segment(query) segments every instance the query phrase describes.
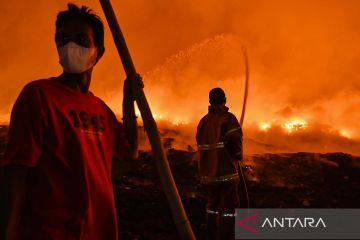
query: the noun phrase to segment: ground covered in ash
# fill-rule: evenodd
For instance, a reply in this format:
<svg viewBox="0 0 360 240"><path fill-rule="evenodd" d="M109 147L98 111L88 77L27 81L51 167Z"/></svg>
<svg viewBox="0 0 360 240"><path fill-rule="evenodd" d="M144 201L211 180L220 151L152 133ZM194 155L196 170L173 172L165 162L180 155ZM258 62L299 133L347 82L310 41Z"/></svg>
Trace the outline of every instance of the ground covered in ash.
<svg viewBox="0 0 360 240"><path fill-rule="evenodd" d="M343 153L332 153L324 154L299 152L301 153L267 154L258 154L246 156L242 164L247 182L250 199L250 207L265 208L286 208L290 207L303 208L360 208L360 158ZM165 196L162 191L154 160L149 152L141 152L139 160L131 162L127 161L122 162L114 182L114 187L119 223L120 239L179 239ZM205 206L206 202L205 193L199 184L197 173L197 154L193 151L181 151L170 148L167 152L169 162L177 185L189 218L192 224L195 233L201 240L205 219ZM6 138L7 126L0 126L0 159L6 145Z"/></svg>

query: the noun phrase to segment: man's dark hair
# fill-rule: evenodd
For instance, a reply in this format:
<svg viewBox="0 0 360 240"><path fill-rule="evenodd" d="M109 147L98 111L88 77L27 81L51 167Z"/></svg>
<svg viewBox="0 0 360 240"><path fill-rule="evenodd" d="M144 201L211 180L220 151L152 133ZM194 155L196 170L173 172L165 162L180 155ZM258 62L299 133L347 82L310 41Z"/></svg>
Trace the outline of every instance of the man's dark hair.
<svg viewBox="0 0 360 240"><path fill-rule="evenodd" d="M220 88L213 88L209 93L209 102L211 105L220 104L226 103L226 99L225 92Z"/></svg>
<svg viewBox="0 0 360 240"><path fill-rule="evenodd" d="M55 38L57 38L57 35L60 28L61 27L67 22L75 20L82 20L86 22L92 27L94 38L95 46L98 47L103 47L104 45L104 27L102 22L99 16L93 13L93 10L87 7L88 6L83 6L79 7L74 4L68 3L68 10L62 11L58 13L56 21L56 27Z"/></svg>

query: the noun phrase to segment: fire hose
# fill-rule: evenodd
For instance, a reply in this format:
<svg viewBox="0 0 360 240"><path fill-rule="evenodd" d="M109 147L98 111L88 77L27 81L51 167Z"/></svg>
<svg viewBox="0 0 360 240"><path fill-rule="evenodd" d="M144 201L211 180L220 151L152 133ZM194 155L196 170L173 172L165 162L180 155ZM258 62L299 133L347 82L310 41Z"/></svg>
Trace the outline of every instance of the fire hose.
<svg viewBox="0 0 360 240"><path fill-rule="evenodd" d="M247 101L248 94L249 78L249 66L248 55L245 47L243 46L242 45L243 57L244 55L245 73L245 83L244 94L243 105L240 120L240 125L242 128L244 120L245 116ZM240 185L243 189L244 190L246 199L245 198L247 208L250 208L249 197L247 186L244 174L242 170L242 167L239 160L238 165L238 169L239 177L241 178ZM239 189L242 190L241 188Z"/></svg>

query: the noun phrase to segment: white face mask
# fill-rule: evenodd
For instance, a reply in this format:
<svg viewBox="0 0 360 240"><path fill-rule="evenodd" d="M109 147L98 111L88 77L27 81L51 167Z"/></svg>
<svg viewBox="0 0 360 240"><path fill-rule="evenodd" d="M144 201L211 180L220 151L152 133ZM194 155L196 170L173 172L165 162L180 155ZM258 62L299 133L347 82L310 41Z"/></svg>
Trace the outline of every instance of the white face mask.
<svg viewBox="0 0 360 240"><path fill-rule="evenodd" d="M96 48L92 47L93 48L87 48L79 45L74 42L70 42L65 45L59 48L58 47L59 62L62 66L65 73L82 73L94 66L96 62L97 52Z"/></svg>

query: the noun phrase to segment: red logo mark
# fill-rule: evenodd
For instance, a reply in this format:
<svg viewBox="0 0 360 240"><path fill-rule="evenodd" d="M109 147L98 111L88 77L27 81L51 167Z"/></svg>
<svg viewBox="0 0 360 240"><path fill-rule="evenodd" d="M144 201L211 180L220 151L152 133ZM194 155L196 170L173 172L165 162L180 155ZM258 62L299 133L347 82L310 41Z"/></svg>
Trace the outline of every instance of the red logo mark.
<svg viewBox="0 0 360 240"><path fill-rule="evenodd" d="M256 225L256 220L257 214L253 214L253 215L247 217L243 219L238 221L237 224L240 226L253 233L257 233L257 229L256 229L245 224L247 221L251 221L252 225Z"/></svg>

